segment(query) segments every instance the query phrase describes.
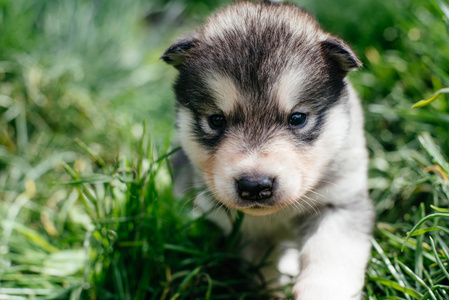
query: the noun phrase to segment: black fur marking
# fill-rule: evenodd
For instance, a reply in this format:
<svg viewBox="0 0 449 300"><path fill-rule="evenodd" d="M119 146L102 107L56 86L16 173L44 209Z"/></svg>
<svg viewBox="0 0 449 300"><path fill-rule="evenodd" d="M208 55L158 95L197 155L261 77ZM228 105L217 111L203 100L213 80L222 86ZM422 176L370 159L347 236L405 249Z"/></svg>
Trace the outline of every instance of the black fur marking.
<svg viewBox="0 0 449 300"><path fill-rule="evenodd" d="M272 100L274 84L286 71L299 70L308 76L299 84L297 97L298 107L306 107L309 113L315 116L314 127L294 130L294 135L299 145L311 144L318 138L324 125L326 111L343 99L345 88L344 78L348 70L358 67L360 63L348 46L336 38L330 37L323 43L317 36L315 42L310 42L312 32L299 36L296 28L291 28L290 21L278 17L276 9L281 8L295 11L318 35L321 29L311 15L296 6L287 4L276 4L253 3L250 13L242 3L243 9L233 19L243 18L242 26L233 26L223 27L218 35L204 36L204 31L197 31L194 38L182 40L169 48L166 52L181 55L176 66L180 72L174 88L178 103L191 111L195 117L193 129L195 138L209 150L214 151L227 135L244 136L243 142L252 147L263 144L276 134L289 134L288 119L292 112L281 111L276 98ZM214 132L205 131L203 120L212 114L220 113L206 81L211 74L219 74L232 80L242 96L239 105L233 109L232 115L226 116L227 125L225 129ZM255 16L253 9L259 14L270 17L263 19ZM208 22L214 22L214 16Z"/></svg>
<svg viewBox="0 0 449 300"><path fill-rule="evenodd" d="M183 63L185 57L188 50L192 48L195 44L198 41L192 37L185 37L187 38L182 38L175 43L167 49L161 57L161 59L167 63L172 65L176 67Z"/></svg>
<svg viewBox="0 0 449 300"><path fill-rule="evenodd" d="M211 134L206 132L203 127L205 122L201 119L203 116L197 113L198 114L194 114L195 120L193 126L193 132L194 136L198 142L205 146L208 150L213 152L219 145L225 136L226 128L223 128L215 131Z"/></svg>
<svg viewBox="0 0 449 300"><path fill-rule="evenodd" d="M360 68L362 64L357 57L349 47L348 45L339 39L332 37L321 43L322 51L334 60L343 72L345 74L350 71Z"/></svg>
<svg viewBox="0 0 449 300"><path fill-rule="evenodd" d="M215 101L209 91L209 89L200 75L204 72L194 65L183 66L180 69L180 73L174 85L174 90L177 97L177 101L183 106L191 110L196 113L199 112L206 112L217 107L216 106Z"/></svg>
<svg viewBox="0 0 449 300"><path fill-rule="evenodd" d="M292 130L295 140L297 140L298 144L302 146L303 146L305 142L306 144L311 145L319 136L325 124L325 114L320 114L316 119L314 126L306 131L302 131L301 129L297 130Z"/></svg>

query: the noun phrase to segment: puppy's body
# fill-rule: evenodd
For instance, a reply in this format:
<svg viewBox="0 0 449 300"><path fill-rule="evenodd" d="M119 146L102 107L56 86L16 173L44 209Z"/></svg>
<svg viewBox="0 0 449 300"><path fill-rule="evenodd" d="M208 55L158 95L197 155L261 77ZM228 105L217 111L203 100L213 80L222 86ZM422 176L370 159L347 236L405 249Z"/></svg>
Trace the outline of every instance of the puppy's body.
<svg viewBox="0 0 449 300"><path fill-rule="evenodd" d="M363 118L358 98L345 78L347 72L358 68L360 63L349 47L340 40L324 32L309 14L293 5L241 2L226 8L209 18L204 27L172 45L161 58L175 66L180 72L175 88L177 99L177 124L181 143L199 178L198 182L205 182L209 194L198 198L197 204L206 210L217 209L212 215L225 229L230 226L226 212L240 210L247 214L243 226L243 236L253 242L253 247L249 247L247 255L253 257L264 254L263 248L285 239L294 240L299 253L298 262L299 272L294 288L295 298L303 300L360 299L366 264L369 258L373 211L367 192L367 157L363 132Z"/></svg>

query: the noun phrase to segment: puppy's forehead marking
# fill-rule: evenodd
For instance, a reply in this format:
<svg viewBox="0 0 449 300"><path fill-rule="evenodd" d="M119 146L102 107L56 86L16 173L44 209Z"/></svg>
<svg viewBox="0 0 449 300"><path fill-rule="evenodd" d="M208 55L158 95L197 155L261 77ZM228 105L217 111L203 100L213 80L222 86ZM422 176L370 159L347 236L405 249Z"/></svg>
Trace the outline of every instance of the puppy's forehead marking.
<svg viewBox="0 0 449 300"><path fill-rule="evenodd" d="M209 74L205 79L208 86L214 98L214 102L219 109L224 113L227 114L231 113L233 109L239 102L242 97L237 87L229 76L224 75L215 73L216 74Z"/></svg>
<svg viewBox="0 0 449 300"><path fill-rule="evenodd" d="M308 75L305 69L301 68L296 68L292 69L287 69L274 81L272 86L266 87L267 93L266 95L262 95L266 100L271 99L275 101L277 107L283 112L291 112L298 104L299 98L303 91L307 90L308 86ZM217 73L213 74L208 74L205 79L206 83L212 94L215 105L225 114L229 114L233 112L237 106L245 106L245 98L252 97L248 92L244 93L239 86L230 76Z"/></svg>
<svg viewBox="0 0 449 300"><path fill-rule="evenodd" d="M300 95L301 91L307 89L307 75L305 70L299 69L288 69L281 74L276 84L275 91L274 99L278 102L280 108L285 111L288 112L292 111L298 103L298 96Z"/></svg>

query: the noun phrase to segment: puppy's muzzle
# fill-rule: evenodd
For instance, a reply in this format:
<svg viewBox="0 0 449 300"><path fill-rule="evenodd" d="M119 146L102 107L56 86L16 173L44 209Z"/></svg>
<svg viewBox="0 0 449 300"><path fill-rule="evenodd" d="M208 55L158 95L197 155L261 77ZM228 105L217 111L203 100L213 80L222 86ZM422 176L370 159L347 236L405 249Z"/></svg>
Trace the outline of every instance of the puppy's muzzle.
<svg viewBox="0 0 449 300"><path fill-rule="evenodd" d="M240 197L245 200L250 200L255 201L268 199L272 196L273 192L274 178L266 176L253 176L249 177L245 176L237 180L236 185L237 183L237 190Z"/></svg>

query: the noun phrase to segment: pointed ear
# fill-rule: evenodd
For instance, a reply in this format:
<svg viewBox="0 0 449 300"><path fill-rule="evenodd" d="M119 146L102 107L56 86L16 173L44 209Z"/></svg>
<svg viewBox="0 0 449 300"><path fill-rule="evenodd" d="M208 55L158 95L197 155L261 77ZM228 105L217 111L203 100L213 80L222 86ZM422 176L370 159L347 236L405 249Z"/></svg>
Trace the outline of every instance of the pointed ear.
<svg viewBox="0 0 449 300"><path fill-rule="evenodd" d="M167 49L161 57L162 60L171 65L177 68L182 64L184 60L190 49L194 47L197 41L196 37L191 36L187 36L178 40L172 45Z"/></svg>
<svg viewBox="0 0 449 300"><path fill-rule="evenodd" d="M355 54L348 45L341 40L334 37L330 37L325 40L321 42L321 47L324 53L339 66L341 70L345 73L356 70L362 66L362 64Z"/></svg>

